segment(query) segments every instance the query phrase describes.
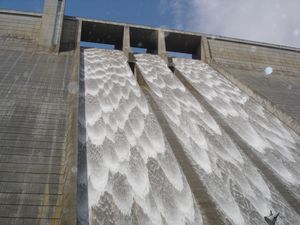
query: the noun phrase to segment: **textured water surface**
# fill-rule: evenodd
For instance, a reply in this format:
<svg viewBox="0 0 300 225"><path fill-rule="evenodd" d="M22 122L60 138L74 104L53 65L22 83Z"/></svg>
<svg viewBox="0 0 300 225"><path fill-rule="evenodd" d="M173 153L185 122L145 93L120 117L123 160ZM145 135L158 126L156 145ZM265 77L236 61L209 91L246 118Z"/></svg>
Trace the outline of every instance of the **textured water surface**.
<svg viewBox="0 0 300 225"><path fill-rule="evenodd" d="M223 117L230 125L256 152L262 160L278 174L285 184L289 185L295 194L300 198L300 139L297 135L274 116L268 112L260 105L250 98L234 85L203 62L196 60L175 59L176 68L182 72L183 74L200 93L204 95L207 100Z"/></svg>
<svg viewBox="0 0 300 225"><path fill-rule="evenodd" d="M86 146L87 158L88 193L89 219L91 224L101 224L105 225L116 224L167 225L202 224L202 219L199 211L195 205L193 196L188 185L160 128L127 63L126 57L119 51L92 49L83 49L81 55L81 83L84 87L81 97L83 103L80 107L85 107L85 114L80 116L80 126L86 129L86 136L81 134L80 139L81 146Z"/></svg>
<svg viewBox="0 0 300 225"><path fill-rule="evenodd" d="M233 142L230 138L218 125L210 115L197 101L174 75L169 69L166 64L159 56L153 55L142 54L136 56L137 60L137 64L142 73L145 80L152 92L155 100L160 107L166 117L177 137L181 142L191 161L197 170L199 175L206 186L209 194L223 213L234 224L240 225L244 224L251 225L255 224L259 225L264 224L263 216L268 215L270 209L281 212L281 218L277 224L297 224L300 220L299 216L288 205L278 192L267 181L237 146ZM275 140L273 144L281 144L281 146L288 146L295 151L296 141L294 135L287 135L287 138ZM221 108L225 108L232 114L236 113L228 98L220 95L220 98L216 104ZM209 86L212 81L208 81L206 90L204 94L207 98L214 96L215 90ZM261 114L243 115L249 117L257 117L261 118L263 114L263 110L257 106L258 110ZM236 101L241 102L247 101L247 96L240 95L236 97ZM297 162L292 160L295 154L292 150L287 152L288 155L283 158L290 157L292 163ZM228 89L229 96L233 95L237 88ZM260 124L265 130L270 131L269 124ZM280 126L280 122L278 120L270 125L274 126ZM238 116L236 121L229 121L235 124L241 123ZM256 143L258 150L262 151L261 143ZM224 85L221 81L215 80L222 88ZM257 133L259 140L263 137L261 133ZM288 130L283 130L284 134L290 134ZM294 184L299 181L291 179ZM278 134L280 127L274 132ZM178 67L178 61L174 61ZM242 129L249 129L249 127L245 127ZM265 134L271 135L269 131ZM293 164L289 167L293 168Z"/></svg>

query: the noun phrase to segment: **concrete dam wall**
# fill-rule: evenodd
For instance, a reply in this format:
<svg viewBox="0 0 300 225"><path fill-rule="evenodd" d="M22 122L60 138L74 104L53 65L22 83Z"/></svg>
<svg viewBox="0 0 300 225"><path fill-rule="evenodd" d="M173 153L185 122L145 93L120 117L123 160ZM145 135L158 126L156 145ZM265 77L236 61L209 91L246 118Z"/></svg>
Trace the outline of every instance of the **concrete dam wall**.
<svg viewBox="0 0 300 225"><path fill-rule="evenodd" d="M71 200L75 184L70 180L73 175L70 166L75 167L74 160L74 149L76 145L72 124L76 128L76 119L72 118L73 112L72 100L73 90L78 85L74 80L72 69L75 65L73 54L57 55L38 53L27 51L8 50L0 49L1 64L0 69L1 73L0 130L0 191L0 224L50 224L60 224L63 215L68 217L72 212L74 201L71 206L67 203ZM72 184L72 188L67 187Z"/></svg>
<svg viewBox="0 0 300 225"><path fill-rule="evenodd" d="M63 16L64 2L48 1L44 2L46 15L11 11L0 11L0 89L0 225L47 225L51 224L136 225L217 225L221 224L240 225L267 224L265 218L272 210L274 214L280 212L276 225L294 225L300 222L300 180L299 77L300 49L182 31L159 29L143 26ZM113 45L114 50L80 47L81 41ZM192 55L190 59L169 57L170 52L186 53ZM132 51L133 47L145 48L145 53L139 54Z"/></svg>

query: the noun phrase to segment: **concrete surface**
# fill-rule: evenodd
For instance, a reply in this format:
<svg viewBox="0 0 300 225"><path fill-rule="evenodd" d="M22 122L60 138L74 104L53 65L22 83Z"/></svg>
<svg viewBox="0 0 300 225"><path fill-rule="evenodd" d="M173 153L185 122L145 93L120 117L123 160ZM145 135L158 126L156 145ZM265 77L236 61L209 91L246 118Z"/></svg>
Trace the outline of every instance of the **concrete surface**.
<svg viewBox="0 0 300 225"><path fill-rule="evenodd" d="M73 53L61 55L52 55L22 51L0 49L0 56L0 140L0 224L8 225L13 224L59 224L67 209L62 202L66 195L65 187L68 183L66 178L68 165L67 150L70 139L67 137L71 131L66 128L70 126L68 122L69 106L68 99L77 83L71 83Z"/></svg>
<svg viewBox="0 0 300 225"><path fill-rule="evenodd" d="M24 14L20 13L15 13L15 11L0 11L0 38L3 39L5 38L8 39L18 38L19 39L36 41L38 36L39 36L40 31L41 15L39 14L28 13Z"/></svg>
<svg viewBox="0 0 300 225"><path fill-rule="evenodd" d="M214 62L209 64L216 69L237 85L244 91L277 116L281 120L292 128L295 132L300 133L300 73L300 52L245 44L231 43L231 42L209 39L210 54ZM265 73L265 69L269 67L273 70L269 75Z"/></svg>
<svg viewBox="0 0 300 225"><path fill-rule="evenodd" d="M41 30L39 36L39 45L40 47L50 51L59 51L61 34L63 24L64 16L65 0L45 0L44 3L44 10L41 23Z"/></svg>

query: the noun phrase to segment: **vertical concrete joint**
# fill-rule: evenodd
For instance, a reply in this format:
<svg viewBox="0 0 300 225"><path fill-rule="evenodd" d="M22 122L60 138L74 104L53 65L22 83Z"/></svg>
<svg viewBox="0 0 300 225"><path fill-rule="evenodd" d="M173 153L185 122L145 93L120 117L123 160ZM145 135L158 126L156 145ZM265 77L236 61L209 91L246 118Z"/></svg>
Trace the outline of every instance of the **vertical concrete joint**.
<svg viewBox="0 0 300 225"><path fill-rule="evenodd" d="M128 59L129 57L129 55L131 51L130 42L130 28L127 24L126 26L125 24L123 32L123 37L122 50L127 57Z"/></svg>
<svg viewBox="0 0 300 225"><path fill-rule="evenodd" d="M78 20L77 29L77 34L76 45L76 49L80 48L79 49L80 52L80 49L81 36L82 32L82 20L80 19Z"/></svg>
<svg viewBox="0 0 300 225"><path fill-rule="evenodd" d="M158 32L158 36L157 51L158 55L162 57L167 63L168 59L166 48L165 34L163 30L159 29Z"/></svg>
<svg viewBox="0 0 300 225"><path fill-rule="evenodd" d="M203 36L201 38L201 48L200 59L204 61L205 62L209 63L210 62L212 57L211 58L210 48L209 50L209 45L207 37Z"/></svg>
<svg viewBox="0 0 300 225"><path fill-rule="evenodd" d="M40 33L39 40L39 48L45 50L57 52L59 51L61 35L63 23L64 15L65 4L65 0L45 0L44 5L44 10L42 18Z"/></svg>

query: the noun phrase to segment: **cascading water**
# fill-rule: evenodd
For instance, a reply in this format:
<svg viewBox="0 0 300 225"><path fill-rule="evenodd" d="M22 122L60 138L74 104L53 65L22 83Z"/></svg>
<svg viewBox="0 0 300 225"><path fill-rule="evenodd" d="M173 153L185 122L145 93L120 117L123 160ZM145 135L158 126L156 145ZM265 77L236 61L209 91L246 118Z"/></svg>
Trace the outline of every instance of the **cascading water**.
<svg viewBox="0 0 300 225"><path fill-rule="evenodd" d="M300 162L300 139L297 135L274 116L268 112L260 105L243 93L229 81L215 71L206 64L198 60L182 59L175 59L174 62L177 68L188 80L207 100L223 117L238 134L255 150L257 155L271 168L272 168L289 187L300 199L300 172L299 168Z"/></svg>
<svg viewBox="0 0 300 225"><path fill-rule="evenodd" d="M113 224L120 225L133 224L148 225L170 224L168 225L202 224L202 218L199 211L194 202L193 196L187 183L154 115L139 87L127 63L127 58L119 51L92 49L83 49L82 54L81 83L84 87L81 97L84 103L81 107L85 107L85 114L80 116L79 120L80 126L85 128L87 135L80 135L80 145L85 146L87 157L89 224ZM79 177L79 182L84 179Z"/></svg>
<svg viewBox="0 0 300 225"><path fill-rule="evenodd" d="M281 212L281 219L277 224L297 224L300 220L299 215L293 210L289 208L287 203L274 187L269 183L236 145L232 141L228 135L222 130L210 115L189 92L178 79L174 76L165 63L159 56L144 54L136 55L137 60L137 64L145 80L152 92L155 100L161 109L168 121L172 129L184 147L184 149L193 164L197 169L200 177L207 188L208 193L218 206L230 220L232 224L241 225L264 224L263 216L268 215L270 209ZM228 98L225 97L216 103L227 106L228 111L232 110L228 102ZM215 93L211 87L205 94L209 97ZM293 146L295 143L291 135L289 138L288 146ZM246 95L242 98L238 97L238 101L246 101ZM229 96L233 95L234 90L228 90ZM270 127L280 124L278 121ZM239 120L232 122L239 123Z"/></svg>

